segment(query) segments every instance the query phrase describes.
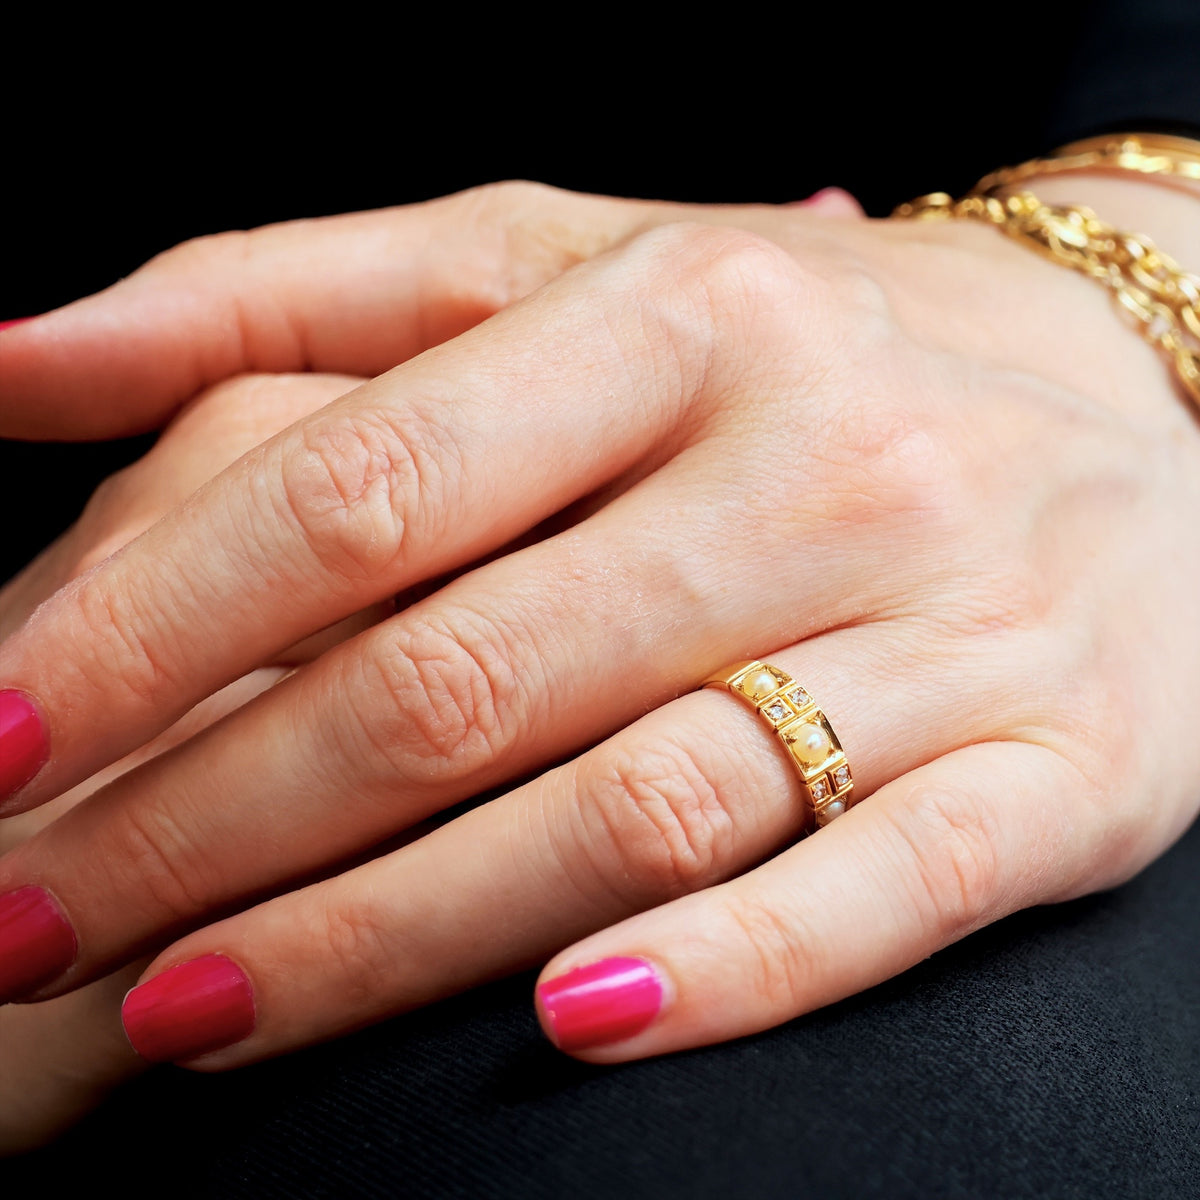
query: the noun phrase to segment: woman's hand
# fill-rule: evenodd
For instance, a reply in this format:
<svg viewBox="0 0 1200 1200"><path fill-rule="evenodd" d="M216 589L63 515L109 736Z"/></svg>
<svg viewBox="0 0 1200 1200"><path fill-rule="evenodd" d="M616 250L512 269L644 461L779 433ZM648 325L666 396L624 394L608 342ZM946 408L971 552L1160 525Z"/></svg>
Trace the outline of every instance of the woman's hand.
<svg viewBox="0 0 1200 1200"><path fill-rule="evenodd" d="M13 812L38 805L159 732L201 699L321 629L409 588L429 593L312 662L223 721L122 777L0 859L0 896L35 896L4 928L10 994L58 996L190 928L149 966L125 1013L142 1053L219 1070L327 1037L539 959L589 933L546 968L542 1015L558 1043L596 1061L634 1057L751 1033L872 984L1013 909L1115 884L1158 854L1195 815L1200 752L1187 730L1200 662L1190 603L1199 579L1200 439L1162 364L1114 319L1101 290L979 227L869 223L800 210L660 208L518 187L413 210L250 236L228 301L213 300L230 269L222 245L179 252L110 294L12 332L0 355L11 430L99 432L92 413L115 393L128 394L123 429L153 423L206 378L248 365L369 371L432 347L255 449L153 528L58 593L0 648L0 677L26 738L7 747ZM750 657L769 659L812 691L840 733L863 802L815 837L789 847L805 820L797 779L762 723L726 694L686 694L715 668ZM507 785L504 795L362 865L339 867L461 800ZM84 400L35 411L112 330L113 336ZM267 289L290 258L277 244L311 247L303 271Z"/></svg>

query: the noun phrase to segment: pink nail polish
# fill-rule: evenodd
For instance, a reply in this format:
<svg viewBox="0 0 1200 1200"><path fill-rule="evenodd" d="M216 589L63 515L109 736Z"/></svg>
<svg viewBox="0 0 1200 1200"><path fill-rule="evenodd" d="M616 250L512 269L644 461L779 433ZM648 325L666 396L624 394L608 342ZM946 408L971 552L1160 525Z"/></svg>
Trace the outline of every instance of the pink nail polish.
<svg viewBox="0 0 1200 1200"><path fill-rule="evenodd" d="M33 779L49 759L49 738L40 714L28 696L16 690L1 690L0 695L0 800L11 795Z"/></svg>
<svg viewBox="0 0 1200 1200"><path fill-rule="evenodd" d="M816 192L804 198L791 202L793 207L807 207L821 204L832 195L839 194L841 190L833 187L825 187L820 189Z"/></svg>
<svg viewBox="0 0 1200 1200"><path fill-rule="evenodd" d="M791 207L803 208L814 211L817 215L831 217L860 218L866 215L856 198L844 189L836 187L825 187L805 199L792 202Z"/></svg>
<svg viewBox="0 0 1200 1200"><path fill-rule="evenodd" d="M538 996L548 1019L554 1041L562 1050L578 1050L625 1040L644 1030L657 1015L662 1005L663 987L656 970L646 960L629 957L612 957L571 971L538 986Z"/></svg>
<svg viewBox="0 0 1200 1200"><path fill-rule="evenodd" d="M76 957L77 943L72 927L51 895L41 887L27 886L0 896L0 1004L21 998L53 980L69 967Z"/></svg>
<svg viewBox="0 0 1200 1200"><path fill-rule="evenodd" d="M135 1051L149 1062L182 1062L241 1041L255 1028L255 1005L252 987L246 974L231 960L221 955L209 955L175 966L127 993L121 1013L126 1034Z"/></svg>

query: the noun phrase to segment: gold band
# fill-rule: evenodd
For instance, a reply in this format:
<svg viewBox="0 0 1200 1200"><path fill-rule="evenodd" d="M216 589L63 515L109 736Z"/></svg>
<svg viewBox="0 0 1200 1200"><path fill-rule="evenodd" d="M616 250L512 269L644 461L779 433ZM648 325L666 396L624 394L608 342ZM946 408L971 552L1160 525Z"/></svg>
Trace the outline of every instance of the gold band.
<svg viewBox="0 0 1200 1200"><path fill-rule="evenodd" d="M1054 261L1093 278L1111 291L1115 301L1135 320L1143 338L1166 356L1186 397L1200 410L1200 277L1185 270L1144 235L1116 230L1083 205L1046 205L1030 192L1007 190L1036 176L1083 170L1126 171L1193 181L1200 180L1200 143L1186 139L1144 134L1119 134L1070 144L1050 156L993 172L957 201L945 193L932 193L897 208L892 216L922 219L964 218L988 222Z"/></svg>
<svg viewBox="0 0 1200 1200"><path fill-rule="evenodd" d="M1017 166L1002 168L981 179L972 191L980 193L1013 186L1035 176L1095 170L1128 172L1200 181L1200 142L1188 138L1150 133L1117 133L1077 141L1054 150L1048 157L1030 160Z"/></svg>
<svg viewBox="0 0 1200 1200"><path fill-rule="evenodd" d="M854 804L852 776L844 752L827 718L804 688L781 669L756 660L736 664L706 678L700 687L721 687L754 708L783 745L799 775L809 807L806 831L826 825Z"/></svg>

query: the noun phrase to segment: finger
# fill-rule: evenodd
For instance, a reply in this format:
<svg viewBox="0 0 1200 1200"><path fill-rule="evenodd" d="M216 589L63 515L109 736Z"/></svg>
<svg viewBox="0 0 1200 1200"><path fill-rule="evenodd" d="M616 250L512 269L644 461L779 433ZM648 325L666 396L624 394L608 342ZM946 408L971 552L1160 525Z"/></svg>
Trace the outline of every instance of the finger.
<svg viewBox="0 0 1200 1200"><path fill-rule="evenodd" d="M89 779L40 806L0 823L0 854L5 854L29 841L34 835L49 827L73 808L141 765L185 743L221 719L287 677L289 670L286 666L272 666L249 674L199 703L164 732L118 761L107 766Z"/></svg>
<svg viewBox="0 0 1200 1200"><path fill-rule="evenodd" d="M146 1070L145 1060L133 1053L115 1017L123 998L147 963L139 960L81 989L40 1004L0 1006L0 1157L27 1152L54 1139L94 1107L117 1086ZM40 808L0 827L0 849L8 850L33 836L112 779L183 741L275 682L281 673L264 672L240 682L201 705L160 738L73 791Z"/></svg>
<svg viewBox="0 0 1200 1200"><path fill-rule="evenodd" d="M192 493L261 442L364 382L351 377L309 374L286 376L246 376L215 386L184 408L143 459L108 479L94 495L78 521L0 590L0 642L11 635L55 592L137 538ZM277 663L301 665L395 612L395 605L387 601L371 606L279 652Z"/></svg>
<svg viewBox="0 0 1200 1200"><path fill-rule="evenodd" d="M375 376L464 330L636 228L652 205L573 195L528 183L490 187L411 207L275 225L249 232L214 235L170 250L103 293L0 331L0 437L110 437L158 426L187 399L217 382L240 374L314 371Z"/></svg>
<svg viewBox="0 0 1200 1200"><path fill-rule="evenodd" d="M656 711L580 758L436 830L395 853L192 934L155 961L127 1011L134 1044L150 1058L186 1059L204 1055L204 1068L221 1069L350 1029L534 961L562 943L685 892L709 886L753 865L797 834L804 820L797 779L759 720L727 697L703 692ZM841 630L779 659L817 669L855 772L856 785L867 795L894 770L916 766L987 726L955 725L953 713L977 678L935 704L913 672L897 673L898 661L911 661L912 645L887 645L871 630ZM928 717L915 728L902 717L918 703Z"/></svg>
<svg viewBox="0 0 1200 1200"><path fill-rule="evenodd" d="M142 964L134 964L83 989L39 1005L0 1007L0 1157L23 1153L50 1142L100 1103L113 1089L146 1070L146 1061L133 1052L115 1016L127 991L135 982Z"/></svg>
<svg viewBox="0 0 1200 1200"><path fill-rule="evenodd" d="M706 400L765 388L769 374L778 391L780 327L791 337L798 286L794 261L763 241L717 231L675 229L648 236L565 277L482 327L346 396L244 458L146 534L55 596L0 650L4 701L44 740L9 756L7 813L41 802L152 736L199 699L310 634L416 583L476 560L604 485L668 456ZM644 281L638 302L630 302L630 281ZM580 401L580 363L586 364L587 395Z"/></svg>
<svg viewBox="0 0 1200 1200"><path fill-rule="evenodd" d="M106 483L68 536L67 572L53 590L82 575L130 543L231 464L286 427L320 409L365 382L355 377L311 374L298 375L242 376L211 388L183 409L144 458ZM394 612L390 600L370 606L279 653L274 662L295 665L306 662ZM7 615L0 606L0 628Z"/></svg>
<svg viewBox="0 0 1200 1200"><path fill-rule="evenodd" d="M209 236L168 251L112 288L47 315L0 329L0 436L31 438L108 437L158 427L183 402L208 386L240 374L315 371L375 376L482 321L578 263L649 227L679 220L734 225L775 237L790 226L772 206L704 206L655 203L573 194L537 184L505 182L409 207L269 226L252 232ZM861 207L840 189L826 189L808 202L815 217L862 217Z"/></svg>
<svg viewBox="0 0 1200 1200"><path fill-rule="evenodd" d="M89 570L151 527L156 521L249 450L363 382L353 377L312 375L243 377L212 388L187 405L142 459L106 480L92 497L79 520L0 590L0 641L15 632L40 604L66 583Z"/></svg>
<svg viewBox="0 0 1200 1200"><path fill-rule="evenodd" d="M1071 801L1090 787L1082 775L1055 752L1041 746L1009 742L968 746L895 780L814 837L740 878L631 918L570 948L547 965L536 992L543 1029L561 1048L593 1062L622 1061L722 1041L764 1030L888 979L983 925L1033 903L1066 898L1099 883L1086 877L1091 848L1071 844Z"/></svg>
<svg viewBox="0 0 1200 1200"><path fill-rule="evenodd" d="M88 800L138 767L182 744L275 684L287 674L283 668L258 670L206 699L159 736L85 782L44 805L0 825L0 852L15 860L45 840L58 838L64 828L72 828L77 814L86 809ZM55 978L77 957L79 942L63 915L63 905L56 895L57 878L42 877L36 866L18 887L0 889L0 1005L32 991L42 980ZM83 858L98 848L77 848ZM112 968L90 974L94 979Z"/></svg>

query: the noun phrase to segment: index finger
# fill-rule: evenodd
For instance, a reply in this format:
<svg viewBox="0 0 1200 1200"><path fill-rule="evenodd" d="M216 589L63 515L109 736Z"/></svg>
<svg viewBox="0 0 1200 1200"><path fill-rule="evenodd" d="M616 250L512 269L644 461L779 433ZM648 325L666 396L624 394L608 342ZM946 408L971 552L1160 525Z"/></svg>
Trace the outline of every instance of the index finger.
<svg viewBox="0 0 1200 1200"><path fill-rule="evenodd" d="M0 783L11 796L0 812L13 813L40 803L166 728L197 701L308 635L410 585L470 563L637 466L682 421L697 398L734 392L762 345L795 315L778 301L781 275L790 297L799 271L782 250L730 230L666 230L646 235L610 256L585 265L484 325L357 390L253 451L140 538L54 596L0 651Z"/></svg>
<svg viewBox="0 0 1200 1200"><path fill-rule="evenodd" d="M19 438L112 437L156 427L192 395L224 379L248 372L278 373L308 370L374 376L473 326L575 263L626 235L646 218L650 204L575 195L538 185L513 183L487 187L408 207L272 225L257 230L213 235L170 249L109 289L36 319L0 326L0 435Z"/></svg>

